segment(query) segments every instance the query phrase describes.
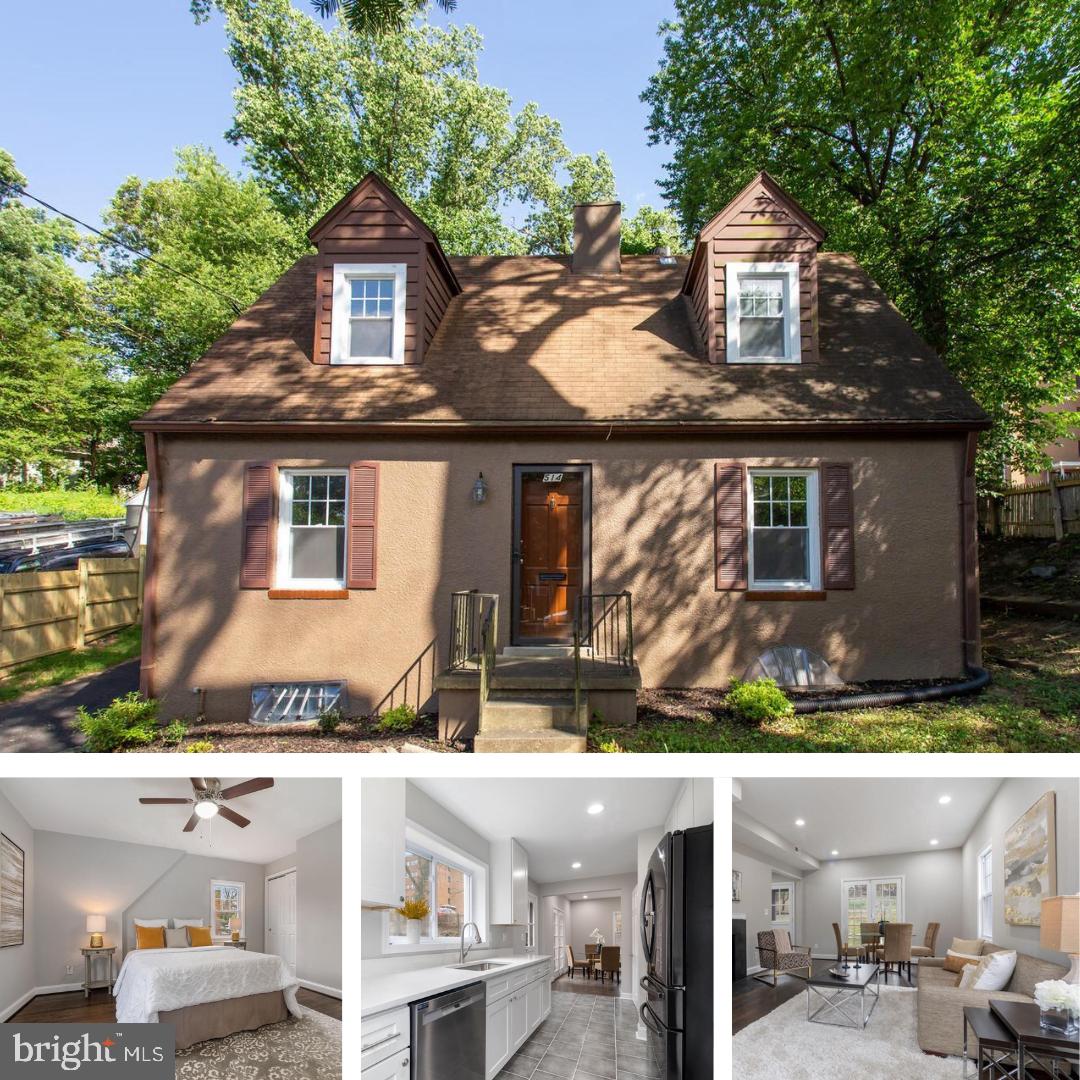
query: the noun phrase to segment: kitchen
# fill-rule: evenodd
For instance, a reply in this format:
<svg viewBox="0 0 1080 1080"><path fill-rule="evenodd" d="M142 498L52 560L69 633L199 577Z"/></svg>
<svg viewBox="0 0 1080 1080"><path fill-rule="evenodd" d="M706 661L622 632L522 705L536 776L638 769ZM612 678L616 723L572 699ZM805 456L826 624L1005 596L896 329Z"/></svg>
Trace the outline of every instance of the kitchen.
<svg viewBox="0 0 1080 1080"><path fill-rule="evenodd" d="M712 1075L713 873L713 781L709 778L385 779L361 781L361 1080L546 1080L705 1080Z"/></svg>

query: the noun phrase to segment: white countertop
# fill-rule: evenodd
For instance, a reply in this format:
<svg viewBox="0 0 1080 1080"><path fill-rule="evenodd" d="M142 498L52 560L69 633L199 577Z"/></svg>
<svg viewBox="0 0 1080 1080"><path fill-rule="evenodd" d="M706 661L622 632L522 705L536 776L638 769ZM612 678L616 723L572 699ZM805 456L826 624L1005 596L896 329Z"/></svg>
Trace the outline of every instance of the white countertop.
<svg viewBox="0 0 1080 1080"><path fill-rule="evenodd" d="M385 1011L478 981L484 981L507 972L547 961L549 956L521 956L517 957L494 957L489 961L499 965L487 970L458 970L451 966L439 966L399 972L368 978L361 976L361 1018Z"/></svg>

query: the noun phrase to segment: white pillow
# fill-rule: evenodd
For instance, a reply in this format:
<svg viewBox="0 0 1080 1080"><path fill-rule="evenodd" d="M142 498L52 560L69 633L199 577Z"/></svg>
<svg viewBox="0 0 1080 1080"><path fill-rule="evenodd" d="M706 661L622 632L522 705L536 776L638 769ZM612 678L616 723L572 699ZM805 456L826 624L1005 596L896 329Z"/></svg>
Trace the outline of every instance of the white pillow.
<svg viewBox="0 0 1080 1080"><path fill-rule="evenodd" d="M173 918L173 927L178 929L190 926L200 927L204 926L204 919L183 919Z"/></svg>
<svg viewBox="0 0 1080 1080"><path fill-rule="evenodd" d="M978 964L967 964L964 968L958 984L958 989L971 989L977 974Z"/></svg>
<svg viewBox="0 0 1080 1080"><path fill-rule="evenodd" d="M995 991L1003 990L1011 980L1015 967L1017 956L1016 951L1000 951L984 955L980 960L972 989Z"/></svg>
<svg viewBox="0 0 1080 1080"><path fill-rule="evenodd" d="M133 921L136 926L145 927L157 927L164 928L168 927L169 919L141 919L135 918Z"/></svg>

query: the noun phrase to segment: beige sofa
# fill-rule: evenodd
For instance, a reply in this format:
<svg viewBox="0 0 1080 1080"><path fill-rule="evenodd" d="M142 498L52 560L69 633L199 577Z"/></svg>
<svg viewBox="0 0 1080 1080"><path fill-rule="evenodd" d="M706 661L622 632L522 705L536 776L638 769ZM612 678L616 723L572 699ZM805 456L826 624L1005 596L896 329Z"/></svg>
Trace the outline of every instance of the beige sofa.
<svg viewBox="0 0 1080 1080"><path fill-rule="evenodd" d="M959 975L943 970L944 958L921 958L918 965L917 1002L917 1039L922 1050L942 1054L959 1055L963 1053L964 1024L963 1011L965 1006L987 1007L990 999L1024 1001L1033 1001L1034 984L1051 979L1062 979L1068 968L1019 952L1011 980L1004 990L996 991L958 989ZM983 945L982 955L1003 949L988 942ZM969 1042L969 1051L974 1049L973 1037Z"/></svg>

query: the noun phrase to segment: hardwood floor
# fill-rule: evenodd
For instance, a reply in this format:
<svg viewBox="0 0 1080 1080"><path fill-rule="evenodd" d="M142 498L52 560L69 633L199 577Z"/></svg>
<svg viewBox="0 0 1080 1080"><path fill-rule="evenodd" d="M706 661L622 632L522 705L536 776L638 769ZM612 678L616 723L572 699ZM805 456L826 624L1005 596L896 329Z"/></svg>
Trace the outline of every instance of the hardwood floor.
<svg viewBox="0 0 1080 1080"><path fill-rule="evenodd" d="M106 990L91 991L89 999L85 999L82 990L76 992L39 995L8 1019L7 1023L112 1023L116 1021L115 1000ZM297 993L297 1000L299 1004L338 1020L342 1019L342 1002L338 999L300 987Z"/></svg>
<svg viewBox="0 0 1080 1080"><path fill-rule="evenodd" d="M781 975L775 988L750 976L733 983L732 1022L732 1034L738 1032L805 990L805 981L796 976ZM899 977L894 970L881 978L882 985L917 986L917 965L913 965L911 980L905 974Z"/></svg>

